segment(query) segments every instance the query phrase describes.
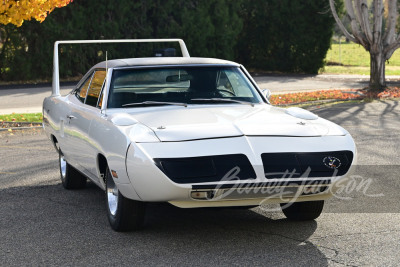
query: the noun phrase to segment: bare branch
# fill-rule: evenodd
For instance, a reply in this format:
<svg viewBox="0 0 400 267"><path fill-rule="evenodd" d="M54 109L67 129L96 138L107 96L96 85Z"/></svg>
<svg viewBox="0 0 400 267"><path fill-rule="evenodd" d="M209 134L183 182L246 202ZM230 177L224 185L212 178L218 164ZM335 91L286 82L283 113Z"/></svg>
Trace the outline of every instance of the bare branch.
<svg viewBox="0 0 400 267"><path fill-rule="evenodd" d="M354 36L349 33L338 16L334 3L334 0L329 0L331 10L336 22L341 30L348 39L353 42L361 44L360 43L358 40L356 40Z"/></svg>
<svg viewBox="0 0 400 267"><path fill-rule="evenodd" d="M398 15L397 4L397 0L386 0L389 2L388 5L388 22L383 39L384 41L384 45L389 45L393 42L394 42L396 38L395 33L395 29Z"/></svg>
<svg viewBox="0 0 400 267"><path fill-rule="evenodd" d="M400 48L400 41L396 41L398 42L395 42L391 44L384 49L384 54L385 60L391 59L390 58L397 49Z"/></svg>
<svg viewBox="0 0 400 267"><path fill-rule="evenodd" d="M374 0L374 15L373 13L374 21L373 39L374 45L381 45L382 30L383 16L384 9L383 6L383 1L381 0ZM368 16L368 9L366 12Z"/></svg>
<svg viewBox="0 0 400 267"><path fill-rule="evenodd" d="M355 1L356 5L356 7L357 13L356 11L357 18L360 23L361 28L364 33L369 44L372 45L373 43L373 38L372 33L369 22L368 5L366 0L357 0Z"/></svg>
<svg viewBox="0 0 400 267"><path fill-rule="evenodd" d="M354 34L355 39L357 39L357 43L361 44L366 50L369 50L369 44L365 37L365 35L360 31L360 27L356 19L356 18L353 6L352 0L345 0L345 4L348 16L349 16L352 30L353 36Z"/></svg>

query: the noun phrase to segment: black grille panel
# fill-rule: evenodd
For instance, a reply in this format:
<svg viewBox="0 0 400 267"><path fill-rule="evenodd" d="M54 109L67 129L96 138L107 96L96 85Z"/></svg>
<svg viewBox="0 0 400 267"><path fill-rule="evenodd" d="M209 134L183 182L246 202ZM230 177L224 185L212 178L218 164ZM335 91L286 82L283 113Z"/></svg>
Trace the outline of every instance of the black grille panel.
<svg viewBox="0 0 400 267"><path fill-rule="evenodd" d="M222 155L198 157L176 158L158 158L154 159L157 166L167 176L173 181L177 183L191 183L214 182L220 181L230 173L229 177L235 176L240 180L255 179L256 175L250 162L245 154L234 154L232 155ZM239 168L240 171L236 173L234 168Z"/></svg>
<svg viewBox="0 0 400 267"><path fill-rule="evenodd" d="M290 153L265 153L261 155L265 173L265 177L270 179L275 178L325 177L340 176L346 174L350 167L353 160L353 153L350 151L333 151L329 152L319 152L297 153L292 152Z"/></svg>

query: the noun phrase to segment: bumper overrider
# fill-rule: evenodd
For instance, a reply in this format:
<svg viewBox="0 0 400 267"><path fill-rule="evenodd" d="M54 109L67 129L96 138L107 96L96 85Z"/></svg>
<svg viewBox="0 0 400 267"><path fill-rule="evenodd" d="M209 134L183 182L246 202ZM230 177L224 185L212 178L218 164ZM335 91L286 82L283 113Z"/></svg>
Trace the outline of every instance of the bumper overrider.
<svg viewBox="0 0 400 267"><path fill-rule="evenodd" d="M353 140L349 134L341 136L303 137L278 137L260 136L248 137L244 136L238 137L176 142L142 143L132 143L128 150L126 165L131 186L121 187L121 193L127 197L144 201L153 202L157 201L168 202L179 207L251 206L266 203L284 203L298 201L324 200L332 196L338 189L346 184L346 177L350 175L356 160L356 148Z"/></svg>

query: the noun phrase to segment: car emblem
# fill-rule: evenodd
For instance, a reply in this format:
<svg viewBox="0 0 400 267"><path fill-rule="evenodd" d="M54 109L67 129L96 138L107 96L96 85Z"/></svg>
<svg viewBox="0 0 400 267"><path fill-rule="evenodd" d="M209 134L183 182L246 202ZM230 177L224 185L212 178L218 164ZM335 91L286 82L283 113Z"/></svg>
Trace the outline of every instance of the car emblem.
<svg viewBox="0 0 400 267"><path fill-rule="evenodd" d="M334 169L338 169L341 165L341 161L337 158L332 156L328 156L323 159L323 161L324 165L329 168Z"/></svg>

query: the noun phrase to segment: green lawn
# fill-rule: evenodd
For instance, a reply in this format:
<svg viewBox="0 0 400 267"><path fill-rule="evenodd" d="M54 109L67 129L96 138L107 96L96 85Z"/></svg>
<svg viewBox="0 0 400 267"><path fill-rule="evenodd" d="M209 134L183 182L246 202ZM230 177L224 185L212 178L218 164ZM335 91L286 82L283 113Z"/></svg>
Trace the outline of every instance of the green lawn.
<svg viewBox="0 0 400 267"><path fill-rule="evenodd" d="M3 121L12 122L10 121L25 122L42 122L43 116L42 118L42 113L26 113L22 114L16 114L0 115L0 122Z"/></svg>
<svg viewBox="0 0 400 267"><path fill-rule="evenodd" d="M325 67L320 73L348 74L360 74L369 75L369 70L370 62L369 53L361 46L357 44L351 43L343 43L341 44L332 44L329 50L325 59L328 64ZM397 50L386 64L386 75L400 75L400 50ZM336 65L329 65L334 64Z"/></svg>

